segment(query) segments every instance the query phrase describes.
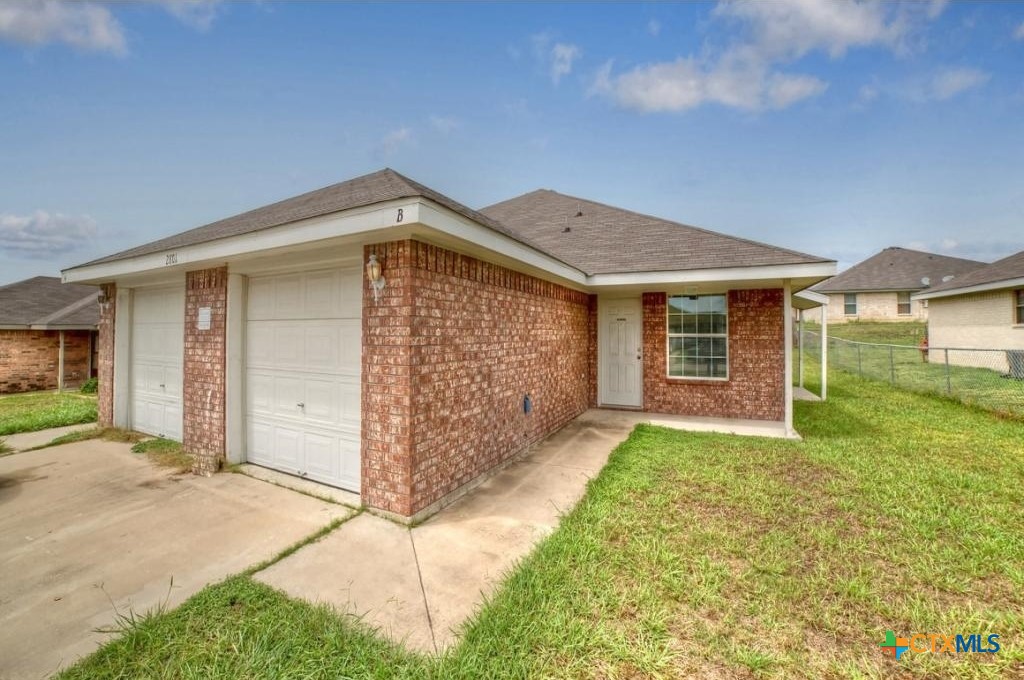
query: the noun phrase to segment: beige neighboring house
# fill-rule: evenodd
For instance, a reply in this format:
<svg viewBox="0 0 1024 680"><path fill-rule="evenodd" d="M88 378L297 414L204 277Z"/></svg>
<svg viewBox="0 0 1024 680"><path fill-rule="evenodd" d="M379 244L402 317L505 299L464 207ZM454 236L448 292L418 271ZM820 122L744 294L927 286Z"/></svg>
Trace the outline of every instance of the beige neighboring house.
<svg viewBox="0 0 1024 680"><path fill-rule="evenodd" d="M984 262L946 256L898 247L889 247L832 278L813 287L813 291L828 295L829 303L821 309L827 310L829 323L842 323L850 321L923 321L928 319L928 302L912 299L913 295L927 289L954 281L956 278L985 266Z"/></svg>
<svg viewBox="0 0 1024 680"><path fill-rule="evenodd" d="M912 296L915 301L927 302L929 307L928 331L930 346L934 348L953 348L979 350L974 352L959 351L950 353L950 363L985 367L1007 372L1014 377L1024 379L1024 250L939 286L935 286Z"/></svg>

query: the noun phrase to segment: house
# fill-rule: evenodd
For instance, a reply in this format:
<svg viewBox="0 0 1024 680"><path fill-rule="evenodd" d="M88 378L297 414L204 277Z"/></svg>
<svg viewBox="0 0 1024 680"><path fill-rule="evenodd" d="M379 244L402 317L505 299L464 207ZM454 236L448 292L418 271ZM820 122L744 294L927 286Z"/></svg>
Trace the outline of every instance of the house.
<svg viewBox="0 0 1024 680"><path fill-rule="evenodd" d="M0 394L77 387L95 374L96 364L95 350L99 308L96 300L100 289L89 285L63 284L59 278L40 276L0 287Z"/></svg>
<svg viewBox="0 0 1024 680"><path fill-rule="evenodd" d="M247 461L360 493L362 504L399 518L423 518L591 406L766 422L791 435L791 295L835 273L835 262L543 190L476 211L387 168L65 270L65 281L101 285L99 421L180 440L196 457L196 471L208 475L225 463Z"/></svg>
<svg viewBox="0 0 1024 680"><path fill-rule="evenodd" d="M930 346L934 348L953 348L960 350L979 350L949 352L949 363L983 367L1005 372L1017 378L1024 378L1024 250L915 295L915 300L927 301L929 308L928 331ZM932 361L939 360L938 351L933 351Z"/></svg>
<svg viewBox="0 0 1024 680"><path fill-rule="evenodd" d="M911 300L913 294L974 270L986 263L897 247L889 247L832 278L814 287L814 291L828 295L830 299L826 308L829 322L842 323L855 320L872 321L919 321L928 319L927 303Z"/></svg>

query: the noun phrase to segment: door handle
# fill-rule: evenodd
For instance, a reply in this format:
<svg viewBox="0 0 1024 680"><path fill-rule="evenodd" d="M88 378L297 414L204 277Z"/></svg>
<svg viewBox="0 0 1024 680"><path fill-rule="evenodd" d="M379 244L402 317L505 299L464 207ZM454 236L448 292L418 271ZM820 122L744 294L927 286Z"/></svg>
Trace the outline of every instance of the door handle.
<svg viewBox="0 0 1024 680"><path fill-rule="evenodd" d="M298 404L297 402L297 407L301 409L304 409L305 405L304 403L300 402Z"/></svg>
<svg viewBox="0 0 1024 680"><path fill-rule="evenodd" d="M165 384L161 383L160 385L159 383L159 387L164 388L166 387Z"/></svg>

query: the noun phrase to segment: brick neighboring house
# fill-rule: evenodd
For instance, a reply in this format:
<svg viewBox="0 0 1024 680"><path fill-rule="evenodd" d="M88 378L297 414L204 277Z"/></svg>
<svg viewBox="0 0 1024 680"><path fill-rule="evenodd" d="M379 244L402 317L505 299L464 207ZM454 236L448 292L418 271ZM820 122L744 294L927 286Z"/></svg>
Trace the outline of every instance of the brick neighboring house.
<svg viewBox="0 0 1024 680"><path fill-rule="evenodd" d="M945 284L918 293L913 299L929 302L928 334L931 347L989 350L1003 350L998 352L949 352L950 363L996 369L1010 374L1017 378L1024 378L1024 250L1008 257L978 268ZM933 356L933 361L945 358Z"/></svg>
<svg viewBox="0 0 1024 680"><path fill-rule="evenodd" d="M62 284L60 278L39 276L0 287L0 393L14 393L79 386L95 373L95 341L99 319L98 288L90 285Z"/></svg>
<svg viewBox="0 0 1024 680"><path fill-rule="evenodd" d="M850 321L922 321L928 318L927 303L911 300L912 295L933 286L938 285L986 265L982 262L896 247L889 247L828 280L813 287L813 291L829 295L829 304L822 310L827 310L829 323L842 323Z"/></svg>
<svg viewBox="0 0 1024 680"><path fill-rule="evenodd" d="M673 414L770 421L781 435L791 435L791 295L835 273L835 262L543 190L476 211L390 170L382 170L66 270L64 280L100 284L104 290L100 331L100 422L179 439L197 456L197 472L212 473L224 463L246 461L358 492L364 505L404 518L422 518L590 407L626 408Z"/></svg>

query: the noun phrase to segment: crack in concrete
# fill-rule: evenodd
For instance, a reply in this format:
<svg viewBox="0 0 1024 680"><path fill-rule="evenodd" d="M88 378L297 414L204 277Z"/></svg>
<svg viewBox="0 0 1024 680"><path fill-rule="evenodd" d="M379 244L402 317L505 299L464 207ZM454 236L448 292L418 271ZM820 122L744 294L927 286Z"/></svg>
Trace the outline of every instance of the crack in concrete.
<svg viewBox="0 0 1024 680"><path fill-rule="evenodd" d="M427 618L428 627L430 632L432 645L435 653L438 653L438 649L432 618L423 580L422 572L416 547L412 528L408 532L416 566L417 574Z"/></svg>

